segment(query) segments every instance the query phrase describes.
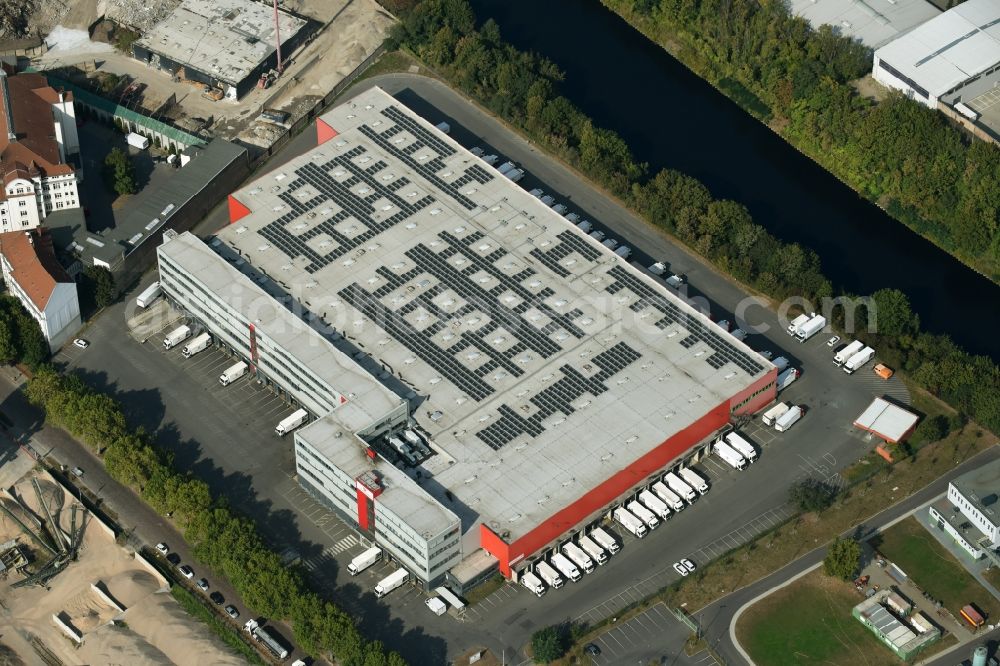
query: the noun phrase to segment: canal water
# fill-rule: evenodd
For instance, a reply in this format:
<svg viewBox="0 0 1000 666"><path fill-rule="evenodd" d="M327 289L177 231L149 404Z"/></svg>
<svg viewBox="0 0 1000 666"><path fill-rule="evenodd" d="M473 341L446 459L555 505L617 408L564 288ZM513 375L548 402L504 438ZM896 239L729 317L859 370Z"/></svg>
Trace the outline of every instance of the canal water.
<svg viewBox="0 0 1000 666"><path fill-rule="evenodd" d="M1000 288L895 220L822 169L595 0L548 0L530 3L507 0L471 0L480 22L492 16L499 24L504 38L519 48L537 52L557 64L567 75L561 91L599 125L617 131L641 161L649 162L651 173L668 166L702 180L716 197L733 199L747 206L756 221L784 240L798 242L820 253L824 272L839 289L864 295L884 287L896 287L908 294L925 330L946 333L967 350L1000 358Z"/></svg>

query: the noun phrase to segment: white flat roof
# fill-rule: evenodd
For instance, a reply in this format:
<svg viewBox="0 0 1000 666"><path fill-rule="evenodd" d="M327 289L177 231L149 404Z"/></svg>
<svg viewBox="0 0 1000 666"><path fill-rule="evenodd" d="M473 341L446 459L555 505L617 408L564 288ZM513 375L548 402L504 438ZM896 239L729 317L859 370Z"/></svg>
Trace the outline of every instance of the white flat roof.
<svg viewBox="0 0 1000 666"><path fill-rule="evenodd" d="M1000 0L967 0L878 49L875 56L924 89L934 98L942 95L1000 63Z"/></svg>
<svg viewBox="0 0 1000 666"><path fill-rule="evenodd" d="M304 321L278 302L245 274L228 263L189 231L165 241L159 248L159 253L197 278L205 288L221 297L236 310L247 324L253 323L257 331L287 350L294 349L296 358L348 400L335 410L343 425L357 431L384 417L403 402L402 398L377 381L352 358L332 345Z"/></svg>
<svg viewBox="0 0 1000 666"><path fill-rule="evenodd" d="M789 4L791 12L806 19L815 28L825 24L833 26L838 34L857 39L867 46L876 48L936 16L942 12L927 0L790 0Z"/></svg>
<svg viewBox="0 0 1000 666"><path fill-rule="evenodd" d="M252 212L220 232L218 237L315 315L414 390L412 416L433 441L438 454L422 465L444 493L445 488L477 518L499 524L516 538L771 372L773 366L655 281L576 229L573 225L376 87L321 117L338 135L232 195Z"/></svg>
<svg viewBox="0 0 1000 666"><path fill-rule="evenodd" d="M891 442L897 442L914 426L919 416L881 398L875 398L862 414L855 420L854 425L877 434L884 439Z"/></svg>
<svg viewBox="0 0 1000 666"><path fill-rule="evenodd" d="M243 80L263 61L275 52L275 36L274 13L271 5L247 0L184 0L184 2L135 43L141 47L233 85ZM282 44L291 39L305 26L306 22L279 9L279 25Z"/></svg>

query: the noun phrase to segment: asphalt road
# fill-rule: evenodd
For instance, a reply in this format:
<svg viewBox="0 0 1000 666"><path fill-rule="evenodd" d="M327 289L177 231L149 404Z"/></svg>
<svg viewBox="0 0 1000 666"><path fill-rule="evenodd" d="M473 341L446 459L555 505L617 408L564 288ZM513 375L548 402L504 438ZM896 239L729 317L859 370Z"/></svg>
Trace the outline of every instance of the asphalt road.
<svg viewBox="0 0 1000 666"><path fill-rule="evenodd" d="M761 461L740 475L711 460L703 466L712 483L712 492L639 544L628 540L621 554L582 582L538 598L515 586L507 586L468 613L465 622L431 616L415 594L393 594L380 603L370 598L371 580L346 580L338 573L355 550L338 527L295 489L290 442L274 442L272 406L266 396L249 391L243 400L233 400L213 389L213 357L200 355L186 363L132 339L124 330L127 302L108 309L85 333L93 344L85 353L67 352L65 362L81 370L89 383L118 392L132 423L142 423L176 454L179 466L197 472L236 506L255 518L274 547L294 546L344 605L358 614L363 630L417 663L439 663L474 645L486 645L510 655L539 627L565 620L595 621L676 579L670 563L684 556L704 562L744 542L783 519L788 485L808 475L838 481L837 472L872 447L850 425L873 396L899 387L874 378L869 370L849 377L829 363L831 354L820 336L802 345L791 341L775 313L750 301L731 281L597 191L563 166L437 81L408 75L389 75L362 82L362 86L380 85L432 121L448 120L454 138L467 145L483 145L523 165L530 175L520 184L529 188L539 185L634 248L640 261L667 260L675 271L686 273L694 286L688 295L701 298L719 320L742 312L737 321L746 329L753 325L769 328L747 340L752 346L788 356L805 373L781 397L811 407L807 416L788 433L780 435L754 425L748 434L763 450ZM314 145L314 134L306 129L263 168L270 169ZM224 206L218 207L196 230L206 236L227 223Z"/></svg>

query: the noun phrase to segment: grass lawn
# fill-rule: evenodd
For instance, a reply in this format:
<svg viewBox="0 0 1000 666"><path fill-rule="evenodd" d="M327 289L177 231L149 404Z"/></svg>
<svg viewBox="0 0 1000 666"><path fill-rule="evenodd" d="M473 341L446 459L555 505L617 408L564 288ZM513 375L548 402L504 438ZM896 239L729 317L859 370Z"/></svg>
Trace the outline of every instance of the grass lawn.
<svg viewBox="0 0 1000 666"><path fill-rule="evenodd" d="M996 588L1000 591L1000 568L994 567L984 573L984 577Z"/></svg>
<svg viewBox="0 0 1000 666"><path fill-rule="evenodd" d="M915 583L934 598L941 601L945 607L957 617L962 606L973 602L986 616L987 621L994 622L1000 617L1000 603L973 578L950 552L945 549L915 518L911 517L899 523L880 535L881 542L876 546L884 556L898 565Z"/></svg>
<svg viewBox="0 0 1000 666"><path fill-rule="evenodd" d="M740 617L736 629L738 640L758 666L777 666L821 663L827 666L898 666L900 660L866 628L851 615L851 609L863 599L849 583L827 577L818 569L755 604Z"/></svg>

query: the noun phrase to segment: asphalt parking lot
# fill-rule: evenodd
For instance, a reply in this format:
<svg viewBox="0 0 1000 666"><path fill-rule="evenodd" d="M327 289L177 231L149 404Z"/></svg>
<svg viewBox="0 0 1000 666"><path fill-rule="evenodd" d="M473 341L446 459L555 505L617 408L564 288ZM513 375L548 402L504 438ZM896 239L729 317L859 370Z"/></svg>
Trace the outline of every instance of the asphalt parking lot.
<svg viewBox="0 0 1000 666"><path fill-rule="evenodd" d="M541 599L509 583L458 618L433 616L422 604L423 595L411 588L399 589L379 603L369 593L382 572L376 567L352 579L340 572L362 548L354 532L302 491L295 480L291 438L282 441L273 434L274 425L292 408L247 378L223 389L217 375L232 361L213 348L186 360L177 349L163 353L154 334L144 344L128 335L124 322L127 304L117 304L92 323L84 335L93 343L88 351L67 347L59 359L81 370L89 383L117 392L133 425L143 425L175 453L177 464L196 473L240 510L255 519L276 550L293 548L312 577L360 620L362 632L398 650L412 663L440 663L476 644L512 653L539 627L568 619L594 622L676 580L671 563L684 556L703 564L783 521L792 512L786 505L787 488L793 481L811 476L838 482L838 471L873 447L850 425L875 394L899 395L901 384L875 378L869 367L849 377L834 366L822 335L800 345L785 334L773 311L755 306L747 309L741 324L766 324L770 331L750 336L749 345L788 357L804 374L779 397L810 408L806 416L787 433L778 433L753 420L742 432L761 449L761 460L743 472L735 472L713 457L698 465L711 482L712 490L640 543L628 536L620 553L581 582L551 591ZM703 296L717 318L730 318L745 294L736 286L607 199L559 165L446 89L405 79L376 79L391 92L405 91L407 104L418 93L428 98L429 117L448 117L455 134L474 144L491 146L522 164L538 182L550 182L587 217L611 227L643 257L663 258L690 277L692 295ZM297 139L294 145L302 150L308 141Z"/></svg>

